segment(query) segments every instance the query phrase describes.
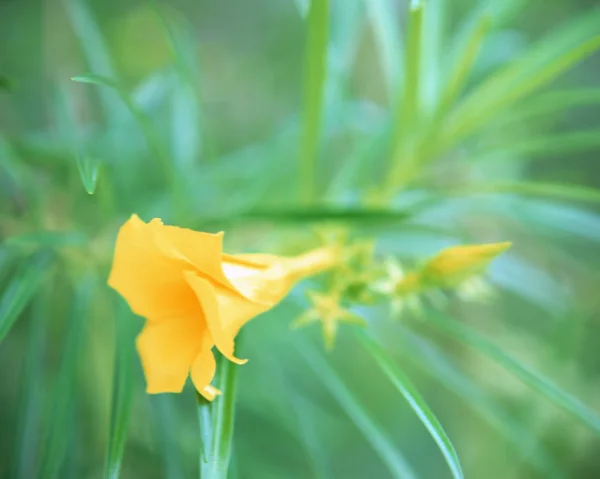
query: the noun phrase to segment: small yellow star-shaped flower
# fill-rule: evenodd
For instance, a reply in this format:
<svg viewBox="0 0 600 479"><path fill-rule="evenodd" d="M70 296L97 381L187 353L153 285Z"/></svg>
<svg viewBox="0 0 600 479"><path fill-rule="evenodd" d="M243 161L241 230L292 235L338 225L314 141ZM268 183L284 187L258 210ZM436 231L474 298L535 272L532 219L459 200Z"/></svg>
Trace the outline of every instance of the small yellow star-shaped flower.
<svg viewBox="0 0 600 479"><path fill-rule="evenodd" d="M293 328L299 328L318 321L322 323L323 334L326 348L330 351L334 345L339 322L344 322L361 326L366 326L366 321L360 316L344 308L340 304L339 294L335 293L320 293L312 291L308 293L312 307L301 315L293 324Z"/></svg>

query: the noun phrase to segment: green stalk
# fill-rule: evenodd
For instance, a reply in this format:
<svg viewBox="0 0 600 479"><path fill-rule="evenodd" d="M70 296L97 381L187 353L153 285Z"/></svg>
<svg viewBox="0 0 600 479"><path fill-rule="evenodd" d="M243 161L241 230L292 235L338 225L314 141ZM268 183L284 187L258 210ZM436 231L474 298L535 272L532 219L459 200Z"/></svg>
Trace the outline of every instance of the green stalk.
<svg viewBox="0 0 600 479"><path fill-rule="evenodd" d="M234 420L236 391L237 365L231 362L221 355L217 361L217 368L218 374L215 386L222 391L222 395L217 397L212 403L197 394L198 414L201 438L200 463L200 478L205 479L226 479L231 455Z"/></svg>

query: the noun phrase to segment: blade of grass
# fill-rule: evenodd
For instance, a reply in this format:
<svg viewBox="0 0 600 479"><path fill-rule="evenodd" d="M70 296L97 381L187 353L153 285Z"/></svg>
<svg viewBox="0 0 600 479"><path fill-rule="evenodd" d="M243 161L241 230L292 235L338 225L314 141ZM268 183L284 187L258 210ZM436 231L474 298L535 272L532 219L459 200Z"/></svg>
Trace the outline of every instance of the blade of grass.
<svg viewBox="0 0 600 479"><path fill-rule="evenodd" d="M311 0L307 21L307 37L305 55L302 124L300 151L300 181L302 189L302 198L305 203L310 203L314 199L316 174L319 151L323 111L323 100L326 77L328 42L329 0Z"/></svg>
<svg viewBox="0 0 600 479"><path fill-rule="evenodd" d="M544 450L531 432L514 420L498 403L467 376L462 373L449 357L439 350L434 344L402 326L396 325L401 332L402 348L394 343L394 349L415 365L434 377L440 383L460 397L500 434L514 449L517 455L532 465L543 477L555 479L566 479L565 474L561 472L553 457Z"/></svg>
<svg viewBox="0 0 600 479"><path fill-rule="evenodd" d="M387 90L389 105L395 105L397 100L398 92L402 87L403 76L401 75L404 55L401 40L400 30L397 19L398 17L396 8L393 0L367 0L368 13L373 27L376 42Z"/></svg>
<svg viewBox="0 0 600 479"><path fill-rule="evenodd" d="M0 300L0 344L6 336L22 312L27 306L40 286L44 281L51 258L50 254L46 252L40 252L22 264L4 291Z"/></svg>
<svg viewBox="0 0 600 479"><path fill-rule="evenodd" d="M123 304L119 303L115 310L115 360L114 364L110 424L104 477L108 479L117 479L120 474L121 465L126 443L129 425L132 402L133 384L134 339L137 326L132 315Z"/></svg>
<svg viewBox="0 0 600 479"><path fill-rule="evenodd" d="M360 430L387 467L393 478L413 479L417 477L410 466L398 450L394 447L389 438L374 421L366 410L357 400L335 371L327 363L314 348L307 348L304 344L297 349L306 362L329 391L356 426Z"/></svg>
<svg viewBox="0 0 600 479"><path fill-rule="evenodd" d="M497 346L466 326L437 312L432 312L428 315L429 323L441 331L485 355L514 375L530 387L536 390L550 401L578 419L584 424L600 435L600 418L597 413L589 408L579 400L561 389L548 379L510 356Z"/></svg>
<svg viewBox="0 0 600 479"><path fill-rule="evenodd" d="M452 443L438 420L416 388L405 374L388 356L382 347L378 345L375 341L362 331L357 331L356 336L366 350L370 353L397 390L401 393L427 429L437 444L447 463L454 478L461 479L464 477L458 456Z"/></svg>
<svg viewBox="0 0 600 479"><path fill-rule="evenodd" d="M46 291L36 298L33 309L25 357L24 373L21 377L21 389L20 394L18 427L13 451L14 465L14 477L23 478L35 476L35 468L39 445L39 431L41 427L41 420L45 395L45 390L43 386L45 377L45 362L46 338L49 315L47 314L50 294Z"/></svg>
<svg viewBox="0 0 600 479"><path fill-rule="evenodd" d="M76 389L80 356L82 352L85 332L86 316L86 311L89 307L95 285L93 279L88 276L79 282L74 293L75 295L65 330L65 340L58 377L55 383L52 395L52 406L48 418L49 422L44 439L38 477L42 479L47 479L59 477L64 460L70 448L68 435L65 434L65 427L73 418L77 399Z"/></svg>

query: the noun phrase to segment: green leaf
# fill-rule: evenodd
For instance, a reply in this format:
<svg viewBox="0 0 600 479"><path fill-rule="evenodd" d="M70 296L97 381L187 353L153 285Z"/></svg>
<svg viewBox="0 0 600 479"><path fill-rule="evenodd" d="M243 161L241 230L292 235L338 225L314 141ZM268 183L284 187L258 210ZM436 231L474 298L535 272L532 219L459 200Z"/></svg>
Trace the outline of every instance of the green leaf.
<svg viewBox="0 0 600 479"><path fill-rule="evenodd" d="M420 108L419 102L420 98L420 74L422 58L423 14L424 6L423 2L413 0L410 7L408 20L405 63L404 68L404 73L405 81L403 87L403 93L397 106L396 114L397 120L397 131L393 140L394 149L392 150L395 154L400 144L405 138L406 131L410 125L418 125Z"/></svg>
<svg viewBox="0 0 600 479"><path fill-rule="evenodd" d="M561 471L553 457L546 452L529 430L514 420L493 397L486 393L466 375L462 373L449 357L442 352L433 344L415 333L400 325L395 325L401 332L402 345L394 344L394 350L402 354L415 365L433 376L440 383L460 397L512 445L516 454L536 468L545 478L562 479L566 477Z"/></svg>
<svg viewBox="0 0 600 479"><path fill-rule="evenodd" d="M312 201L314 196L323 112L323 101L326 77L328 42L329 4L329 0L311 0L307 21L307 37L305 53L303 97L302 128L300 150L300 177L303 200L308 203Z"/></svg>
<svg viewBox="0 0 600 479"><path fill-rule="evenodd" d="M183 169L188 168L195 164L202 150L203 136L203 126L201 110L201 101L199 87L201 83L198 53L192 27L182 15L171 9L163 14L161 9L154 9L162 24L166 33L175 61L177 76L175 80L176 84L171 91L171 151L174 161Z"/></svg>
<svg viewBox="0 0 600 479"><path fill-rule="evenodd" d="M482 153L479 161L494 159L500 155L504 158L510 158L519 159L523 157L528 158L534 156L551 156L560 155L582 151L588 151L600 148L600 130L594 129L592 130L584 130L552 135L545 137L536 137L520 142L515 142L508 145L499 145L496 152L493 148L489 148L489 154Z"/></svg>
<svg viewBox="0 0 600 479"><path fill-rule="evenodd" d="M95 191L98 177L99 167L99 163L86 155L77 155L77 165L84 188L89 195L93 195Z"/></svg>
<svg viewBox="0 0 600 479"><path fill-rule="evenodd" d="M153 417L156 427L157 442L164 462L164 469L163 476L167 479L183 479L186 477L183 471L185 462L183 456L182 449L178 442L180 438L178 435L179 431L177 426L181 414L179 409L174 404L174 398L170 395L158 395L146 396L152 407Z"/></svg>
<svg viewBox="0 0 600 479"><path fill-rule="evenodd" d="M514 108L507 117L509 122L521 121L538 117L545 117L551 115L555 115L563 110L580 106L590 106L600 103L600 89L596 88L582 88L573 90L553 91L537 95L533 98L522 105Z"/></svg>
<svg viewBox="0 0 600 479"><path fill-rule="evenodd" d="M182 189L177 182L178 178L160 137L155 129L150 117L134 102L129 94L122 89L120 85L116 81L101 75L92 73L76 76L71 78L72 81L91 84L110 88L118 92L120 98L123 103L136 120L140 129L144 135L150 149L158 159L166 180L171 189L175 206L174 211L178 213L181 211L178 207L182 205Z"/></svg>
<svg viewBox="0 0 600 479"><path fill-rule="evenodd" d="M453 67L448 77L448 81L445 86L442 94L437 113L438 117L443 116L450 108L461 92L475 63L476 58L491 23L491 18L489 14L483 13L476 21L472 23L472 28L469 32L464 45L461 44L460 55L454 63L453 61Z"/></svg>
<svg viewBox="0 0 600 479"><path fill-rule="evenodd" d="M578 201L594 203L600 202L600 190L581 185L557 183L531 182L519 181L521 182L510 182L484 183L446 191L443 193L453 195L466 195L486 193L500 193L515 194L527 196L544 196L569 201Z"/></svg>
<svg viewBox="0 0 600 479"><path fill-rule="evenodd" d="M76 75L70 79L75 82L105 86L115 90L121 94L121 90L117 82L109 77L93 73L86 73L88 74Z"/></svg>
<svg viewBox="0 0 600 479"><path fill-rule="evenodd" d="M88 276L79 281L76 287L74 299L65 329L65 340L62 350L62 355L58 377L54 384L54 389L52 395L52 407L48 417L49 423L46 432L43 436L44 440L43 444L38 477L42 479L53 479L59 476L61 467L71 447L69 435L64 432L75 419L74 414L76 410L78 367L81 362L81 357L85 335L85 326L87 322L86 313L90 304L95 284L94 279Z"/></svg>
<svg viewBox="0 0 600 479"><path fill-rule="evenodd" d="M382 369L395 387L402 394L429 432L439 447L455 479L461 479L464 477L456 451L452 443L436 417L411 381L388 356L381 346L363 332L357 332L356 336Z"/></svg>
<svg viewBox="0 0 600 479"><path fill-rule="evenodd" d="M212 419L212 434L208 450L205 443L207 432L201 432L203 439L203 447L206 460L200 462L202 478L221 479L226 479L231 456L236 394L237 365L221 355L217 363L217 378L215 387L223 392L208 406L212 411L202 410L203 404L199 404L199 415L203 425L209 413ZM239 348L239 336L238 336L237 344Z"/></svg>
<svg viewBox="0 0 600 479"><path fill-rule="evenodd" d="M395 105L398 92L402 87L403 76L401 75L404 55L401 40L400 29L397 20L397 14L395 2L392 0L367 0L367 7L370 19L373 26L375 38L388 94L388 100L391 105Z"/></svg>
<svg viewBox="0 0 600 479"><path fill-rule="evenodd" d="M14 477L22 478L35 477L35 463L32 458L37 457L39 445L39 432L41 428L41 422L45 392L44 388L46 341L49 321L47 314L50 296L50 292L46 291L36 298L33 305L27 344L24 356L25 360L24 372L20 377L21 386L19 404L17 434L14 442L15 448L13 452L14 464Z"/></svg>
<svg viewBox="0 0 600 479"><path fill-rule="evenodd" d="M423 13L422 36L422 42L420 64L419 81L421 85L420 92L420 102L423 112L427 114L434 110L439 102L442 75L441 68L441 57L446 48L445 43L446 39L445 36L446 18L448 6L446 0L427 0Z"/></svg>
<svg viewBox="0 0 600 479"><path fill-rule="evenodd" d="M497 112L543 86L568 69L600 48L600 36L588 37L596 33L597 23L600 18L600 9L597 10L573 22L544 39L515 62L493 75L464 100L446 122L449 127L441 144L446 148L460 140L493 117Z"/></svg>
<svg viewBox="0 0 600 479"><path fill-rule="evenodd" d="M128 432L132 402L133 388L135 383L133 374L135 334L137 329L137 325L127 307L120 303L115 309L115 330L116 334L115 345L115 360L114 364L110 423L105 470L105 479L115 479L119 477Z"/></svg>
<svg viewBox="0 0 600 479"><path fill-rule="evenodd" d="M4 339L20 315L45 279L46 273L52 257L46 252L42 252L37 254L22 264L2 294L0 301L0 342Z"/></svg>
<svg viewBox="0 0 600 479"><path fill-rule="evenodd" d="M108 49L101 32L85 0L66 0L64 4L72 26L77 37L78 43L84 54L89 69L107 78L116 78L116 72ZM113 91L100 90L98 93L107 120L111 123L123 114L123 106L120 102L118 97Z"/></svg>
<svg viewBox="0 0 600 479"><path fill-rule="evenodd" d="M243 212L227 217L201 219L197 221L198 226L214 223L238 223L260 221L273 221L279 223L308 223L331 222L366 223L382 223L389 224L393 222L401 223L408 220L412 216L408 211L380 208L358 208L322 207L318 206L311 208L256 210Z"/></svg>
<svg viewBox="0 0 600 479"><path fill-rule="evenodd" d="M417 476L401 454L394 446L390 439L374 421L364 407L360 404L351 391L343 382L334 369L330 367L320 354L314 348L310 348L303 344L298 350L315 374L322 382L325 388L329 391L356 426L360 430L387 467L394 478L411 479L416 479Z"/></svg>
<svg viewBox="0 0 600 479"><path fill-rule="evenodd" d="M576 398L561 389L548 379L510 356L497 346L466 326L437 312L431 312L428 316L429 322L443 332L466 344L485 355L510 372L530 387L536 390L550 401L575 417L600 435L600 418L597 413L589 408Z"/></svg>

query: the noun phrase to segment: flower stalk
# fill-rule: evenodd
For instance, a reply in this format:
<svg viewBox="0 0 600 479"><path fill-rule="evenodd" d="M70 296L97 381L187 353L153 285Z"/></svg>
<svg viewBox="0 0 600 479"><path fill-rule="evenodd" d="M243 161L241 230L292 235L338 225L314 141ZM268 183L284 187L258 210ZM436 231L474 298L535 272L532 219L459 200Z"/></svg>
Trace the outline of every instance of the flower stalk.
<svg viewBox="0 0 600 479"><path fill-rule="evenodd" d="M198 412L201 440L199 470L201 479L226 479L230 461L232 446L235 412L235 406L237 383L237 365L223 356L219 356L218 363L217 387L224 393L211 402L198 393L197 396Z"/></svg>

